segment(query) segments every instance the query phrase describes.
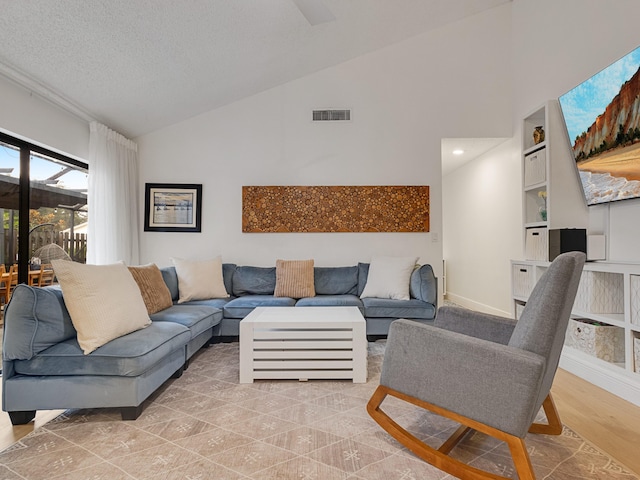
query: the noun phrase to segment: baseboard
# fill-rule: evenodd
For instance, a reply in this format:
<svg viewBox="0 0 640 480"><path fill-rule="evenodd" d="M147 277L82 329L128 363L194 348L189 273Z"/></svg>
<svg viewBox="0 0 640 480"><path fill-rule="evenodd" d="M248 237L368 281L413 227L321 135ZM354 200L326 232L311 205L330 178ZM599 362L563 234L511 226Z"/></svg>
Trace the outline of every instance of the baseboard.
<svg viewBox="0 0 640 480"><path fill-rule="evenodd" d="M592 357L569 348L564 348L562 354L559 365L563 369L639 407L640 405L640 386L635 379L628 378L628 374L637 376L637 374L612 366L606 364L600 365L598 361Z"/></svg>
<svg viewBox="0 0 640 480"><path fill-rule="evenodd" d="M512 313L504 311L472 300L455 294L450 292L447 292L446 299L463 307L468 308L472 310L495 315L512 318Z"/></svg>

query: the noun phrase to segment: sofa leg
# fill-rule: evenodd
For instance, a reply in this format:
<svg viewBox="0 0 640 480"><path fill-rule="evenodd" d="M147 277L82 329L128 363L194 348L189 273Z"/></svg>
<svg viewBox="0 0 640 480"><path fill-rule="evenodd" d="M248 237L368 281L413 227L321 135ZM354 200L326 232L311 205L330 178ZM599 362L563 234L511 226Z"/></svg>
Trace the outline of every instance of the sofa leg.
<svg viewBox="0 0 640 480"><path fill-rule="evenodd" d="M36 414L36 411L11 411L7 413L9 414L12 425L23 425L28 423L33 420Z"/></svg>
<svg viewBox="0 0 640 480"><path fill-rule="evenodd" d="M139 417L143 410L143 406L141 403L140 405L131 407L121 407L121 417L123 421L130 421L135 420Z"/></svg>
<svg viewBox="0 0 640 480"><path fill-rule="evenodd" d="M180 367L171 377L172 379L176 379L181 377L183 373L185 368L184 367Z"/></svg>
<svg viewBox="0 0 640 480"><path fill-rule="evenodd" d="M386 339L388 337L385 335L367 335L367 341L370 342L375 342L378 340L382 339Z"/></svg>

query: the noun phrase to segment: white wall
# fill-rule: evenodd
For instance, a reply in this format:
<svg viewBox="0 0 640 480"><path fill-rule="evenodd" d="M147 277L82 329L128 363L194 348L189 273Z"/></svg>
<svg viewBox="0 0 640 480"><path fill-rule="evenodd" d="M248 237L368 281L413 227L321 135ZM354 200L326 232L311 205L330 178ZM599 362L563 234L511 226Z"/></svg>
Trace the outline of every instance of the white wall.
<svg viewBox="0 0 640 480"><path fill-rule="evenodd" d="M317 73L156 132L138 138L142 182L184 182L203 183L204 208L201 234L187 234L144 232L141 238L141 261L168 264L171 256L202 258L221 253L224 260L244 264L273 265L276 258L314 258L317 265L346 265L368 260L375 254L420 256L423 263L431 263L439 275L442 256L442 222L440 145L442 137L471 136L503 137L511 134L510 5L506 5ZM430 185L432 233L246 234L241 233L241 186L246 185L386 185ZM353 121L345 124L311 124L311 110L319 108L351 108Z"/></svg>
<svg viewBox="0 0 640 480"><path fill-rule="evenodd" d="M459 304L477 310L500 315L510 315L510 258L519 258L522 250L520 221L522 214L520 201L505 201L521 194L520 182L512 182L520 173L518 143L510 140L505 142L468 164L443 177L443 244L444 256L447 266L447 298Z"/></svg>
<svg viewBox="0 0 640 480"><path fill-rule="evenodd" d="M89 142L89 130L88 123L84 121L10 81L0 76L0 130L5 133L25 139L84 161L88 160Z"/></svg>
<svg viewBox="0 0 640 480"><path fill-rule="evenodd" d="M520 135L520 120L548 100L558 97L611 63L640 45L640 32L637 27L637 20L640 16L640 3L634 0L619 0L612 2L597 0L514 0L512 4L513 30L512 42L513 74L513 139L459 171L454 172L444 180L445 254L448 265L447 285L451 296L466 304L484 309L510 312L509 293L510 273L508 264L509 258L522 258ZM636 238L640 238L640 201L634 200L590 209L590 230L594 233L609 233L609 260L640 261ZM464 226L449 215L462 215L473 225L480 227L479 219L486 216L487 204L493 208L492 217L500 220L500 225L490 226L502 235L493 242L479 241L475 234L464 244L452 237L452 233L462 234ZM506 189L495 189L495 199L486 201L455 201L467 196L474 177L490 165L501 165L496 174ZM465 268L468 262L475 268Z"/></svg>

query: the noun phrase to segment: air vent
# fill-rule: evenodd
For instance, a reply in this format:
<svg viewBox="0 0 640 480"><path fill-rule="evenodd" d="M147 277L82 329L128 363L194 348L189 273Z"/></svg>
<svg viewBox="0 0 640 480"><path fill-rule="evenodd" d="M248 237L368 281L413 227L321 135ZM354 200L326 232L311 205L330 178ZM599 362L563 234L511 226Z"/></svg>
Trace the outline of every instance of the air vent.
<svg viewBox="0 0 640 480"><path fill-rule="evenodd" d="M313 110L313 121L350 121L350 110Z"/></svg>

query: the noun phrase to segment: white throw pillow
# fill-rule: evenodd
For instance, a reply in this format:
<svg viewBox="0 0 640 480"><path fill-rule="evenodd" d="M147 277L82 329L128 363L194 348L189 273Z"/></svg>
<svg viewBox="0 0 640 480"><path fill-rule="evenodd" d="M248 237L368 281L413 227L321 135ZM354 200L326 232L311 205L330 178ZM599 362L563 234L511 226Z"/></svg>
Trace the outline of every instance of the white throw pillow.
<svg viewBox="0 0 640 480"><path fill-rule="evenodd" d="M87 265L65 260L52 260L52 265L62 290L65 304L77 333L78 342L85 355L114 339L150 325L151 321L139 289L132 275L123 263L108 265Z"/></svg>
<svg viewBox="0 0 640 480"><path fill-rule="evenodd" d="M410 300L410 278L418 259L417 257L389 257L381 256L373 258L370 264L366 284L360 298L371 297L404 300Z"/></svg>
<svg viewBox="0 0 640 480"><path fill-rule="evenodd" d="M188 260L177 258L171 258L177 272L179 296L178 303L182 303L193 300L199 300L215 298L225 298L229 296L225 288L223 278L221 257L219 256L211 260L201 261Z"/></svg>

